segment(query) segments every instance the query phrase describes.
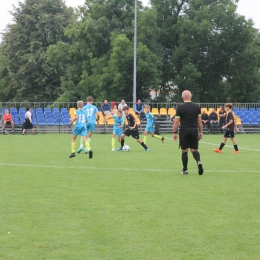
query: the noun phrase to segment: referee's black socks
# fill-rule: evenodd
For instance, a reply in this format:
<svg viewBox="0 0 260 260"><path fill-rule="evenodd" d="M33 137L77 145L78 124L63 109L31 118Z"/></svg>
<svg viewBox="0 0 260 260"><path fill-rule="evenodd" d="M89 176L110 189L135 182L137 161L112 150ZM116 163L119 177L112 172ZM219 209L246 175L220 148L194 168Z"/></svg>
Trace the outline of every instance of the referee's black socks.
<svg viewBox="0 0 260 260"><path fill-rule="evenodd" d="M235 151L238 151L238 147L236 143L234 146Z"/></svg>
<svg viewBox="0 0 260 260"><path fill-rule="evenodd" d="M124 145L124 139L121 139L121 147L125 146Z"/></svg>
<svg viewBox="0 0 260 260"><path fill-rule="evenodd" d="M182 152L182 156L183 170L186 171L187 170L188 158L188 153L186 152Z"/></svg>
<svg viewBox="0 0 260 260"><path fill-rule="evenodd" d="M195 152L192 152L194 158L197 162L197 164L200 160L200 153L197 151L193 151Z"/></svg>

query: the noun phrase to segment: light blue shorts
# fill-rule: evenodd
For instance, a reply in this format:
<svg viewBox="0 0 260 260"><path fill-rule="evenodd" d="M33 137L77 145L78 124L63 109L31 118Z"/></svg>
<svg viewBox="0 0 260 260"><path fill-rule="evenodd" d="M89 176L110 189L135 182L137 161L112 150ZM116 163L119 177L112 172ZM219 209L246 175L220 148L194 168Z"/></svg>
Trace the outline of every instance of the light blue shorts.
<svg viewBox="0 0 260 260"><path fill-rule="evenodd" d="M95 130L95 123L88 123L86 124L87 132L89 132L89 131L93 133Z"/></svg>
<svg viewBox="0 0 260 260"><path fill-rule="evenodd" d="M87 132L86 127L75 127L73 131L73 135L75 135L86 136L87 134Z"/></svg>
<svg viewBox="0 0 260 260"><path fill-rule="evenodd" d="M147 125L145 129L145 131L148 131L150 133L154 133L155 130L154 127L150 126L152 125Z"/></svg>
<svg viewBox="0 0 260 260"><path fill-rule="evenodd" d="M121 136L123 133L123 129L121 128L113 128L113 134L115 134L119 137L121 137Z"/></svg>

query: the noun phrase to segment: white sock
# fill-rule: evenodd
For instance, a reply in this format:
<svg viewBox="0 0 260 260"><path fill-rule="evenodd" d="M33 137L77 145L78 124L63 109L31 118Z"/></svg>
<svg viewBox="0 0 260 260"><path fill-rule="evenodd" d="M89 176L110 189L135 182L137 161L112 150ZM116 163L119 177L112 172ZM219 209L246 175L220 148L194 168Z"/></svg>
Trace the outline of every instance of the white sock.
<svg viewBox="0 0 260 260"><path fill-rule="evenodd" d="M83 149L83 144L80 144L80 148Z"/></svg>

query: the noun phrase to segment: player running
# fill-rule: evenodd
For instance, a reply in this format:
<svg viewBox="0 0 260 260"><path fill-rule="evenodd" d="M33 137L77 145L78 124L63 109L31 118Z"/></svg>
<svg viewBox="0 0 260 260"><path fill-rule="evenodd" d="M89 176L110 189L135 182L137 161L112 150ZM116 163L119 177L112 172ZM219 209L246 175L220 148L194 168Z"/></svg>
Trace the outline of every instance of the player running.
<svg viewBox="0 0 260 260"><path fill-rule="evenodd" d="M124 143L124 137L127 136L129 137L131 135L135 140L136 138L137 142L141 144L147 152L151 150L146 146L144 142L140 140L139 135L138 127L137 126L137 122L133 115L130 113L129 112L129 107L127 106L126 105L123 109L125 115L128 122L128 127L121 136L121 147L117 149L119 150L117 151L121 151L123 149Z"/></svg>
<svg viewBox="0 0 260 260"><path fill-rule="evenodd" d="M71 120L71 125L75 120L76 122L76 123L73 131L71 147L72 152L69 158L71 158L75 157L75 152L77 134L78 135L82 136L83 141L84 141L86 146L86 150L85 151L87 150L87 145L86 134L87 136L86 123L87 115L85 111L83 109L83 101L78 101L77 104L76 116L72 119Z"/></svg>
<svg viewBox="0 0 260 260"><path fill-rule="evenodd" d="M234 115L232 109L232 105L231 103L227 103L225 106L225 109L227 113L226 120L226 124L223 126L222 127L223 130L226 129L223 140L219 147L220 148L213 149L214 152L218 153L222 153L222 150L226 144L227 138L231 138L235 151L232 153L236 154L241 152L238 149L237 143L235 137L234 130L235 128L237 132L240 132L235 122Z"/></svg>
<svg viewBox="0 0 260 260"><path fill-rule="evenodd" d="M122 111L120 108L117 112L117 115L115 115L111 117L109 117L114 119L113 133L112 136L112 150L110 151L115 151L115 144L116 140L115 139L117 135L118 137L118 142L121 142L121 135L123 134L124 120L122 116ZM105 120L106 122L109 118L105 118L104 122Z"/></svg>
<svg viewBox="0 0 260 260"><path fill-rule="evenodd" d="M95 129L96 117L96 113L98 112L98 108L91 103L93 103L93 99L90 95L86 100L87 101L87 105L83 107L83 110L86 112L87 116L87 122L86 126L87 132L87 149L85 149L85 153L88 153L89 151L89 158L92 158L93 156L93 151L92 151L90 146L91 140L92 135ZM83 149L83 142L81 138L80 147L77 152L78 153L80 153Z"/></svg>
<svg viewBox="0 0 260 260"><path fill-rule="evenodd" d="M150 107L151 106L147 105L145 107L145 112L146 118L142 119L142 121L140 122L147 121L147 123L144 134L144 138L143 140L144 144L147 144L147 138L149 132L153 138L154 137L161 140L163 144L164 142L164 137L158 136L160 135L155 135L154 132L155 131L154 128L156 120L156 119L150 111Z"/></svg>

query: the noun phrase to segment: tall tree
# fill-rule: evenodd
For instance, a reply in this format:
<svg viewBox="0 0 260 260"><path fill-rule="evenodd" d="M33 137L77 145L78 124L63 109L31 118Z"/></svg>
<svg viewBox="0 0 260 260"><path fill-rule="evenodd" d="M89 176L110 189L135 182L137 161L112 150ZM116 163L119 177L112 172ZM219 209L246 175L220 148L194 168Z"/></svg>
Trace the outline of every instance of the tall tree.
<svg viewBox="0 0 260 260"><path fill-rule="evenodd" d="M55 44L62 39L65 43L68 39L64 35L64 29L74 21L73 9L66 7L65 3L61 0L25 0L25 3L19 2L17 7L13 7L12 15L15 23L8 26L7 30L4 34L3 41L3 55L5 59L9 79L7 93L12 100L19 101L23 100L34 101L52 101L59 97L61 93L60 82L60 71L51 67L46 61L45 54L49 45Z"/></svg>

